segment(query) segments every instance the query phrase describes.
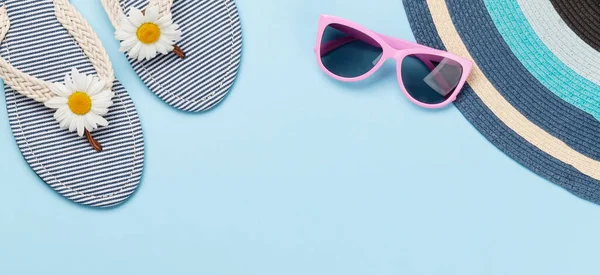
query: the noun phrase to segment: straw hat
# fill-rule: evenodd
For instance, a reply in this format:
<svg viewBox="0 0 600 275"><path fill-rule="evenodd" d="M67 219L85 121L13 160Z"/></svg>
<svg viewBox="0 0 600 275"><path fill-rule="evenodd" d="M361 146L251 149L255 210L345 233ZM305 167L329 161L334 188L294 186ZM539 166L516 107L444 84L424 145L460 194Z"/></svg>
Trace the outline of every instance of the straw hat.
<svg viewBox="0 0 600 275"><path fill-rule="evenodd" d="M491 142L512 158L534 172L563 187L581 198L600 203L600 55L600 8L594 0L404 0L405 9L415 36L419 43L448 51L473 60L475 65L467 85L455 105L473 125Z"/></svg>

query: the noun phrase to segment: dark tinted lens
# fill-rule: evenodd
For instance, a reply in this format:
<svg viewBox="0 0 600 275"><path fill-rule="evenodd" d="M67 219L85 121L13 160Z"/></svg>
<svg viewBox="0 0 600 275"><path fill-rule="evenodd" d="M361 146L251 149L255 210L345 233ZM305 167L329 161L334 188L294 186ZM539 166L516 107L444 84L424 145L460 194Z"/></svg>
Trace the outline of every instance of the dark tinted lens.
<svg viewBox="0 0 600 275"><path fill-rule="evenodd" d="M414 54L406 57L402 63L402 79L406 90L413 98L420 102L427 104L438 104L444 102L452 95L460 81L463 71L462 66L457 62L449 59L434 55L424 54Z"/></svg>
<svg viewBox="0 0 600 275"><path fill-rule="evenodd" d="M361 32L345 26L336 24L331 24L326 29L322 38L321 45L321 59L324 66L332 73L341 77L352 78L360 76L365 74L373 68L379 61L382 55L383 51L381 47L377 42Z"/></svg>

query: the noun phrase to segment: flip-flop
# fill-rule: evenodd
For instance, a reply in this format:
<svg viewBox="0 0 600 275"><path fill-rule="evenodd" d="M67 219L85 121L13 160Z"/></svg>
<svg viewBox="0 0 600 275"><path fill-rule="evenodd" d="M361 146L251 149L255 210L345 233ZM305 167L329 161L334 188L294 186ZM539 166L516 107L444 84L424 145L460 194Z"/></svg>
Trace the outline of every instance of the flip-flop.
<svg viewBox="0 0 600 275"><path fill-rule="evenodd" d="M226 96L236 77L241 55L241 27L237 9L234 0L101 0L111 22L116 29L115 38L121 41L121 51L126 52L130 62L137 73L150 89L154 93L171 106L184 111L197 112L205 111L215 106Z"/></svg>
<svg viewBox="0 0 600 275"><path fill-rule="evenodd" d="M7 109L11 127L18 146L26 161L42 180L63 196L77 203L97 207L115 206L130 197L140 182L144 159L144 145L141 125L134 104L121 84L115 81L112 65L99 39L90 26L67 0L2 0L0 11L0 77L4 80Z"/></svg>

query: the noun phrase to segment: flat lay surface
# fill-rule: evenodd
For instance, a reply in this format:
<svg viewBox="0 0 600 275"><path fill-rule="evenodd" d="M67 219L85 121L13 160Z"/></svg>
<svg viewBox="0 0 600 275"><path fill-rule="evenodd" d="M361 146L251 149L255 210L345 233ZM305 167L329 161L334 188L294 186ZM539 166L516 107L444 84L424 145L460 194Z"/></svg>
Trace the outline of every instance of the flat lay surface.
<svg viewBox="0 0 600 275"><path fill-rule="evenodd" d="M600 218L600 207L578 198L521 166L485 139L453 105L434 111L415 106L399 90L393 62L386 63L376 74L359 84L333 81L320 70L313 54L319 14L330 14L345 18L383 34L414 41L401 0L346 0L290 0L237 1L243 32L242 65L233 89L221 104L205 114L187 114L168 106L146 88L122 53L118 52L119 42L113 39L113 29L99 1L72 0L101 38L113 62L117 78L123 84L134 101L143 125L146 150L144 173L138 191L118 208L99 210L70 203L42 182L24 161L12 135L5 110L0 117L0 274L415 274L595 274ZM0 109L6 109L5 97L0 97Z"/></svg>

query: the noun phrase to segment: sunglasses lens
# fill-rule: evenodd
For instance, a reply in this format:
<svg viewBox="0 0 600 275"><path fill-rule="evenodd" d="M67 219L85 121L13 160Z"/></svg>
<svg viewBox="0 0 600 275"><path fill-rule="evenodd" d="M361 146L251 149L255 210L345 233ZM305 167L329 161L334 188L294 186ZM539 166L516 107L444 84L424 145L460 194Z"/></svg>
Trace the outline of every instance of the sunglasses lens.
<svg viewBox="0 0 600 275"><path fill-rule="evenodd" d="M439 56L427 54L412 54L403 59L402 64L402 81L407 92L416 100L422 103L432 105L444 102L450 98L454 93L459 83L463 73L463 68L459 63L453 60Z"/></svg>
<svg viewBox="0 0 600 275"><path fill-rule="evenodd" d="M367 35L357 30L343 25L335 24L330 24L325 30L321 42L321 60L326 69L330 72L340 77L351 78L362 76L374 68L381 58L383 51L381 45Z"/></svg>

